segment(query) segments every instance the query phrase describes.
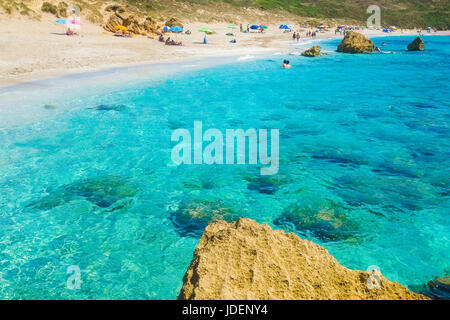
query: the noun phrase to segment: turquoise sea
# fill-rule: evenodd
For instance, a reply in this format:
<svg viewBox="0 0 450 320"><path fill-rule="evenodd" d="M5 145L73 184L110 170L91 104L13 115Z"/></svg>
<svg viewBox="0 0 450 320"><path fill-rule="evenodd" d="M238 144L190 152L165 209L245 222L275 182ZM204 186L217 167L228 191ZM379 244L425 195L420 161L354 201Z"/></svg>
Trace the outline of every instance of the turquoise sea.
<svg viewBox="0 0 450 320"><path fill-rule="evenodd" d="M336 53L337 39L321 43L328 56L315 59L283 55L231 58L205 66L199 61L160 67L150 66L71 77L0 89L0 299L176 299L182 284L182 279L205 225L214 218L233 219L245 216L322 244L345 267L365 270L375 264L387 278L419 291L434 277L450 274L450 36L425 36L426 52L406 52L406 46L414 36L372 38L378 46L384 41L394 54L350 55ZM256 165L174 165L171 161L171 132L178 128L192 129L195 120L202 121L204 129L280 129L280 170L276 176L261 176ZM81 288L76 290L67 289L68 266L78 266L81 271ZM294 68L287 70L279 68L283 59L289 59Z"/></svg>

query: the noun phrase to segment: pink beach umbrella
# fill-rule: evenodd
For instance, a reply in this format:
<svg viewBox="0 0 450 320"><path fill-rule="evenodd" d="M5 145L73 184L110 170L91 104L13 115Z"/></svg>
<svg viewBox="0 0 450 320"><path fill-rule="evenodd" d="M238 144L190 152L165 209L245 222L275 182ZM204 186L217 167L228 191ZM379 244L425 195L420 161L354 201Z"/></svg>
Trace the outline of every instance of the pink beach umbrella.
<svg viewBox="0 0 450 320"><path fill-rule="evenodd" d="M71 19L70 22L71 24L80 25L81 27L82 24L80 20L76 19Z"/></svg>

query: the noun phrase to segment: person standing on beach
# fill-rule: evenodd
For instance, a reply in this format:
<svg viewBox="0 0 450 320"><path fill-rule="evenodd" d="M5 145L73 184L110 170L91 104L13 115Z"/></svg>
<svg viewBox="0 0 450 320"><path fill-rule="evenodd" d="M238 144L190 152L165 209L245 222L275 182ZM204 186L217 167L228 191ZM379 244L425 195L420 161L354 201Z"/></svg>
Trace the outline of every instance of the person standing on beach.
<svg viewBox="0 0 450 320"><path fill-rule="evenodd" d="M297 39L296 38L296 32L294 32L293 35L293 40Z"/></svg>
<svg viewBox="0 0 450 320"><path fill-rule="evenodd" d="M297 32L296 37L297 42L299 42L300 36L299 32Z"/></svg>
<svg viewBox="0 0 450 320"><path fill-rule="evenodd" d="M242 34L243 29L242 22L240 25L240 31Z"/></svg>
<svg viewBox="0 0 450 320"><path fill-rule="evenodd" d="M247 23L247 28L246 29L248 34L249 30L249 25Z"/></svg>

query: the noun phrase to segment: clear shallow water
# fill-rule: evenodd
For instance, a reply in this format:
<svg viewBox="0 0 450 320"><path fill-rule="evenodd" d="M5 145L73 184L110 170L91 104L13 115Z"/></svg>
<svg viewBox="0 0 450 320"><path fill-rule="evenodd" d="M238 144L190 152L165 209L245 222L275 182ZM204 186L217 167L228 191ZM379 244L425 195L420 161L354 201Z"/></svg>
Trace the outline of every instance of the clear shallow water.
<svg viewBox="0 0 450 320"><path fill-rule="evenodd" d="M378 265L385 276L417 290L430 279L450 273L450 174L450 114L449 73L450 37L429 37L425 38L427 52L411 53L403 50L413 37L374 38L377 46L384 40L396 54L346 55L333 52L337 40L322 44L329 56L317 59L288 56L294 68L282 71L279 56L184 72L155 81L141 79L131 86L118 85L112 90L101 90L64 98L44 98L29 106L44 113L24 126L0 127L0 297L7 298L175 299L182 284L182 279L204 226L213 216L231 220L239 216L249 217L278 229L292 231L325 247L346 267L366 270L367 266ZM232 128L278 128L280 132L280 170L277 176L261 177L258 167L247 165L221 166L195 165L174 167L170 159L172 130L179 128L192 129L194 120L202 120L204 128L217 128L223 131ZM68 290L66 270L71 264L81 267L81 290ZM188 212L197 213L197 218L191 219Z"/></svg>

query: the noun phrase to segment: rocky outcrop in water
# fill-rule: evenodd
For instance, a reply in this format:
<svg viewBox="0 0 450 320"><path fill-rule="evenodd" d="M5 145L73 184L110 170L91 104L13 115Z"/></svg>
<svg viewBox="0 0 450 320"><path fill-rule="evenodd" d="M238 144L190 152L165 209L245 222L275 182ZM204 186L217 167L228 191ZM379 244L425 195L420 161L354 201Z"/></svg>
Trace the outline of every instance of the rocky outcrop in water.
<svg viewBox="0 0 450 320"><path fill-rule="evenodd" d="M343 40L339 43L337 51L347 53L370 53L374 51L374 42L362 34L357 32L351 31L346 34Z"/></svg>
<svg viewBox="0 0 450 320"><path fill-rule="evenodd" d="M193 259L183 279L183 286L179 295L179 299L300 299L428 299L424 296L414 293L398 283L389 281L376 271L370 272L348 269L342 266L322 247L312 242L301 239L292 233L287 234L281 230L273 230L267 225L261 225L252 220L241 218L233 222L217 221L207 226L194 253Z"/></svg>
<svg viewBox="0 0 450 320"><path fill-rule="evenodd" d="M304 56L309 57L317 57L321 55L321 46L317 45L316 45L306 50L300 55Z"/></svg>
<svg viewBox="0 0 450 320"><path fill-rule="evenodd" d="M407 48L410 51L421 51L425 50L425 45L421 37L416 37L415 40L408 45Z"/></svg>

